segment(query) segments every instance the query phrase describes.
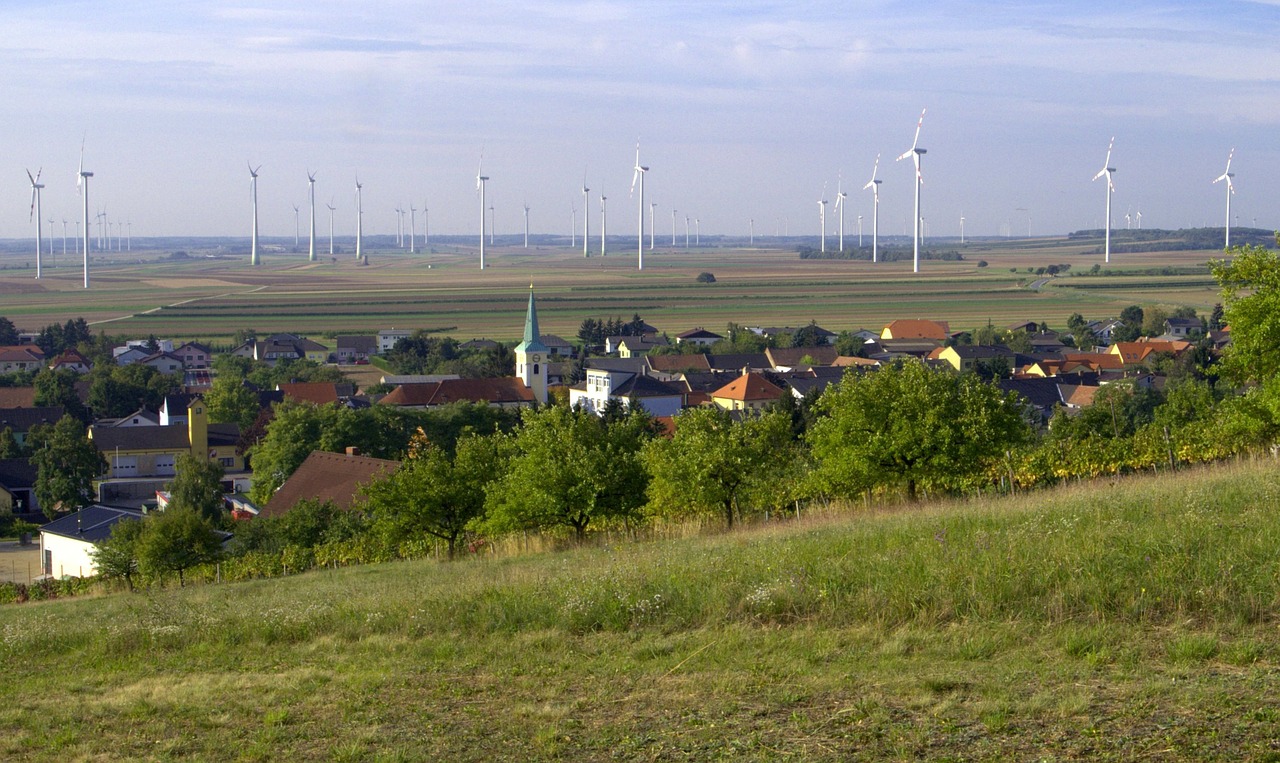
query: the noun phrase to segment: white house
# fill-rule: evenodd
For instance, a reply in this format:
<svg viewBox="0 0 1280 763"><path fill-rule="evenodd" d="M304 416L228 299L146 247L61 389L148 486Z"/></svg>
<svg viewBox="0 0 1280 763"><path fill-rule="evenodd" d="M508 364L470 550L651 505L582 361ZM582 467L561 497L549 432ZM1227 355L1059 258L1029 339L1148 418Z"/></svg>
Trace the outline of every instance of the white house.
<svg viewBox="0 0 1280 763"><path fill-rule="evenodd" d="M584 409L601 415L610 400L616 400L626 409L634 402L641 404L648 413L654 416L672 416L680 411L684 403L684 393L673 386L648 376L631 372L605 369L587 368L585 380L570 387L570 406L581 405Z"/></svg>
<svg viewBox="0 0 1280 763"><path fill-rule="evenodd" d="M126 519L141 519L143 515L138 511L94 504L40 527L40 543L43 574L59 578L67 576L78 577L89 577L98 573L91 553L97 544L108 538L115 524Z"/></svg>
<svg viewBox="0 0 1280 763"><path fill-rule="evenodd" d="M402 339L407 339L411 336L413 332L407 329L385 329L378 332L377 337L377 345L379 354L384 354L392 350L397 342Z"/></svg>

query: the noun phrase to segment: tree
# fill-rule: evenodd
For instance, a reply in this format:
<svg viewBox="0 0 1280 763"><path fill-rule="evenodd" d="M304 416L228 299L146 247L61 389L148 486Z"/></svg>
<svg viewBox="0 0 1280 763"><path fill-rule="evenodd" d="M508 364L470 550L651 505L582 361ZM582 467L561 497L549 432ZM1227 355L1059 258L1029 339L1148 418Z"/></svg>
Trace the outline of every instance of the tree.
<svg viewBox="0 0 1280 763"><path fill-rule="evenodd" d="M1122 325L1114 328L1112 332L1112 340L1117 342L1122 341L1134 341L1141 335L1144 318L1144 309L1137 305L1131 305L1122 310L1119 317Z"/></svg>
<svg viewBox="0 0 1280 763"><path fill-rule="evenodd" d="M699 283L706 283L708 284L716 282L716 277L712 273L703 271L699 273L695 280Z"/></svg>
<svg viewBox="0 0 1280 763"><path fill-rule="evenodd" d="M1262 247L1246 246L1232 249L1233 259L1212 262L1211 269L1221 288L1223 303L1222 319L1231 329L1231 343L1224 351L1221 367L1228 378L1237 383L1264 383L1280 374L1280 260L1275 252Z"/></svg>
<svg viewBox="0 0 1280 763"><path fill-rule="evenodd" d="M508 469L502 478L489 484L486 494L487 519L482 527L495 532L550 529L568 526L581 541L591 523L635 517L643 503L647 477L637 453L651 431L651 418L638 407L620 422L610 425L587 411L551 406L536 410L525 409L522 426L506 445L512 449Z"/></svg>
<svg viewBox="0 0 1280 763"><path fill-rule="evenodd" d="M0 346L10 346L19 344L19 334L13 322L6 317L0 316Z"/></svg>
<svg viewBox="0 0 1280 763"><path fill-rule="evenodd" d="M821 417L813 424L808 437L816 465L810 476L816 492L850 498L872 488L903 487L909 500L916 499L919 485L952 490L981 477L992 462L1032 436L1016 398L971 374L957 375L931 369L920 362L902 362L862 375L847 374L839 384L828 388L816 404Z"/></svg>
<svg viewBox="0 0 1280 763"><path fill-rule="evenodd" d="M750 505L754 496L766 495L789 461L787 455L791 450L791 419L783 410L775 410L737 422L718 406L685 410L677 417L675 431L671 439L655 438L645 446L641 457L650 477L648 492L650 505L656 512L670 516L685 516L701 514L720 514L731 529L736 515L741 516Z"/></svg>
<svg viewBox="0 0 1280 763"><path fill-rule="evenodd" d="M190 509L177 507L171 508L148 520L138 541L138 557L141 569L148 574L159 577L166 573L174 572L178 574L180 586L184 585L184 574L186 570L199 565L214 562L221 557L221 536L209 520Z"/></svg>
<svg viewBox="0 0 1280 763"><path fill-rule="evenodd" d="M77 419L65 414L42 438L39 448L33 453L30 460L37 467L36 498L46 515L52 520L61 511L75 510L93 502L95 494L93 481L107 469L108 464L92 442L87 439L85 427Z"/></svg>
<svg viewBox="0 0 1280 763"><path fill-rule="evenodd" d="M279 487L302 463L313 450L339 452L349 445L358 445L356 414L349 409L332 404L319 406L309 403L287 400L275 406L275 416L268 426L266 436L250 449L255 479L250 495L257 504L265 504Z"/></svg>
<svg viewBox="0 0 1280 763"><path fill-rule="evenodd" d="M61 406L65 412L83 422L89 422L89 415L74 386L79 379L79 375L68 369L42 369L33 379L34 401L37 406Z"/></svg>
<svg viewBox="0 0 1280 763"><path fill-rule="evenodd" d="M796 347L816 347L825 344L825 338L820 332L820 327L817 326L816 321L811 321L810 323L798 329L791 338L791 346Z"/></svg>
<svg viewBox="0 0 1280 763"><path fill-rule="evenodd" d="M13 459L23 457L24 451L17 441L15 434L11 426L5 426L0 432L0 459Z"/></svg>
<svg viewBox="0 0 1280 763"><path fill-rule="evenodd" d="M143 522L135 519L125 519L116 523L107 539L99 543L90 552L99 576L109 580L124 580L130 591L134 590L134 577L138 571L139 543L144 531Z"/></svg>
<svg viewBox="0 0 1280 763"><path fill-rule="evenodd" d="M188 454L179 455L176 462L176 475L169 484L170 506L192 510L214 523L222 519L224 511L224 502L221 481L224 475L224 469L218 462Z"/></svg>
<svg viewBox="0 0 1280 763"><path fill-rule="evenodd" d="M1149 306L1143 310L1142 335L1149 337L1157 337L1162 335L1166 332L1165 322L1170 316L1166 310L1159 306Z"/></svg>
<svg viewBox="0 0 1280 763"><path fill-rule="evenodd" d="M236 423L243 432L250 428L259 414L259 405L258 396L245 385L243 378L232 375L214 377L210 391L206 393L204 397L210 422L217 423Z"/></svg>
<svg viewBox="0 0 1280 763"><path fill-rule="evenodd" d="M421 446L396 471L366 487L367 507L372 516L374 530L391 544L429 534L447 543L449 559L454 558L459 540L471 522L483 516L486 500L485 487L501 474L499 454L495 438L467 435L460 439L453 454L430 444L419 429Z"/></svg>

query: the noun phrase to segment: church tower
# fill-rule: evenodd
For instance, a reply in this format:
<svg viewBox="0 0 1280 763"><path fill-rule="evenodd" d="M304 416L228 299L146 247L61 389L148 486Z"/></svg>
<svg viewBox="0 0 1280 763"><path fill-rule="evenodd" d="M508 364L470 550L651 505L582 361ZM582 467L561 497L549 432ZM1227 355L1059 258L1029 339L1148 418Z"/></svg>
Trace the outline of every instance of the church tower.
<svg viewBox="0 0 1280 763"><path fill-rule="evenodd" d="M523 341L514 349L517 373L525 385L531 390L536 401L541 405L547 403L547 364L549 349L541 342L533 291L531 286L524 330Z"/></svg>

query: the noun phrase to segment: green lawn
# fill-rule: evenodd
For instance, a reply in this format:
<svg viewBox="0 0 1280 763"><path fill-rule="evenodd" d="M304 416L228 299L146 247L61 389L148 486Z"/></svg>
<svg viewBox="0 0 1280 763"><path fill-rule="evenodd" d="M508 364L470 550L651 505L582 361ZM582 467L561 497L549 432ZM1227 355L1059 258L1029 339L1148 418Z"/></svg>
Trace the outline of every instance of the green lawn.
<svg viewBox="0 0 1280 763"><path fill-rule="evenodd" d="M1085 759L1280 760L1280 633L1276 629L1280 589L1280 472L1268 461L1044 491L1025 496L851 512L672 540L616 543L558 553L487 557L454 563L412 562L317 572L293 578L7 606L0 610L0 653L7 670L0 698L0 757L9 760L614 760Z"/></svg>

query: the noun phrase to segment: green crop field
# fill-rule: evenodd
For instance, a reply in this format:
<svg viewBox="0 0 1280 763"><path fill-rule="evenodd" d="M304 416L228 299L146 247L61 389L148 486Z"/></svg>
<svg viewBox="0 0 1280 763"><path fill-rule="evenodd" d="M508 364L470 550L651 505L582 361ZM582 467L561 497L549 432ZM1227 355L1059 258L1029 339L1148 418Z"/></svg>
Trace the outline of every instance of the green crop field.
<svg viewBox="0 0 1280 763"><path fill-rule="evenodd" d="M0 312L28 330L81 315L108 332L224 340L242 328L312 334L362 332L394 327L445 329L458 336L511 339L519 333L528 286L536 286L543 329L570 338L584 318L638 314L672 335L698 325L718 330L731 321L746 325L802 325L813 319L832 330L880 327L891 319L919 317L950 321L957 329L1035 319L1060 327L1073 311L1097 318L1116 315L1127 304L1189 305L1206 312L1218 298L1205 264L1216 251L1168 252L1117 255L1102 276L1084 273L1102 258L1092 252L1097 242L1039 238L1033 241L981 242L964 248L965 261L922 261L920 274L913 274L909 262L879 263L801 259L790 249L709 248L647 251L645 271L635 270L635 252L618 247L609 256L586 259L566 247L496 247L487 252L487 270L479 271L476 251L461 247L413 256L399 250L370 252L368 267L345 257L310 264L299 254L267 254L261 267L251 268L244 257L169 259L161 252L134 254L128 262L97 257L90 290L81 289L79 269L63 264L37 283L29 270L0 269ZM1071 271L1043 283L1027 269L1069 263ZM704 271L715 274L716 284L698 284L694 277Z"/></svg>
<svg viewBox="0 0 1280 763"><path fill-rule="evenodd" d="M1120 478L1019 496L827 515L665 540L612 542L563 552L370 565L260 581L9 605L0 608L0 758L16 761L110 760L379 761L444 760L1276 760L1280 717L1280 508L1280 476L1270 459L1153 477Z"/></svg>

